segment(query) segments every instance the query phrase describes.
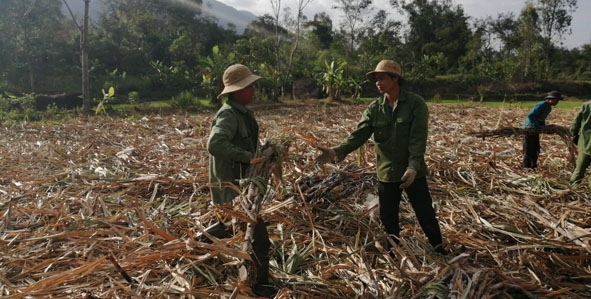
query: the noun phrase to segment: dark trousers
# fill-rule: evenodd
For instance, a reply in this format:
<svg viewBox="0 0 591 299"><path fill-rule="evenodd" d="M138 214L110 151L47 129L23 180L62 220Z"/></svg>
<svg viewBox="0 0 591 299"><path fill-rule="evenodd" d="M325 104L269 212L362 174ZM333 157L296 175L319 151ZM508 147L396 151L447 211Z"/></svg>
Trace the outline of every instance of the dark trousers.
<svg viewBox="0 0 591 299"><path fill-rule="evenodd" d="M525 135L523 142L523 166L526 168L531 168L533 169L537 167L537 163L540 151L540 137L538 133L533 135Z"/></svg>
<svg viewBox="0 0 591 299"><path fill-rule="evenodd" d="M442 237L439 224L436 218L435 210L433 208L431 195L430 195L426 178L417 178L410 187L408 187L405 191L418 219L420 226L427 237L431 245L435 247L442 244ZM380 219L387 233L395 236L395 242L400 234L399 213L399 209L402 193L402 189L400 189L400 183L391 183L379 182L378 189L380 213Z"/></svg>

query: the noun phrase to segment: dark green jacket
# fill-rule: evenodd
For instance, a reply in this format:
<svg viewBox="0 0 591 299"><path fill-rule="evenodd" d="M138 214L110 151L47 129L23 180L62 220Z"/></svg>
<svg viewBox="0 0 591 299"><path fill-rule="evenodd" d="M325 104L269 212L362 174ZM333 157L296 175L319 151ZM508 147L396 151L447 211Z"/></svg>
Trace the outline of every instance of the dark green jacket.
<svg viewBox="0 0 591 299"><path fill-rule="evenodd" d="M588 101L582 104L581 109L573 120L570 127L570 132L574 135L579 135L578 148L579 153L583 153L591 156L591 101Z"/></svg>
<svg viewBox="0 0 591 299"><path fill-rule="evenodd" d="M418 178L425 177L428 171L424 158L426 147L428 131L428 120L429 114L427 106L423 98L416 94L402 90L395 111L391 112L385 96L374 100L364 111L355 131L351 133L347 139L334 149L339 159L343 159L348 154L361 146L373 135L375 143L374 147L377 160L377 172L378 180L384 182L401 182L401 178L408 167L416 168Z"/></svg>
<svg viewBox="0 0 591 299"><path fill-rule="evenodd" d="M231 188L227 188L225 183L231 183L237 186L238 180L245 177L247 169L249 165L250 159L254 157L258 146L258 141L259 127L252 111L230 99L218 110L213 121L210 134L207 145L207 149L209 153L209 180L212 185L211 192L212 199L214 203L230 203L239 194Z"/></svg>

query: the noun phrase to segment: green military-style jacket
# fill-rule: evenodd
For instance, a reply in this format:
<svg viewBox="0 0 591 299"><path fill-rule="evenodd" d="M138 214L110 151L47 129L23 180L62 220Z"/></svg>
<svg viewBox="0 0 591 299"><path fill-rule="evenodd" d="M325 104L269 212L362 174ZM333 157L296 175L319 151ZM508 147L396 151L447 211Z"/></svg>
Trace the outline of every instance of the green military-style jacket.
<svg viewBox="0 0 591 299"><path fill-rule="evenodd" d="M207 145L207 149L209 153L209 180L212 185L211 192L212 201L217 204L224 203L230 203L238 194L234 189L226 187L227 183L238 184L238 180L245 177L250 161L255 155L258 145L258 141L259 127L252 111L248 109L244 106L230 99L218 110L213 120L210 134Z"/></svg>
<svg viewBox="0 0 591 299"><path fill-rule="evenodd" d="M581 109L571 123L570 132L574 135L579 135L578 148L578 152L586 154L591 156L591 101L588 101L582 104Z"/></svg>
<svg viewBox="0 0 591 299"><path fill-rule="evenodd" d="M374 100L364 111L355 131L351 133L347 139L334 149L339 159L343 159L348 154L361 146L373 135L377 162L377 176L379 181L392 183L401 182L401 178L408 167L416 168L418 178L425 177L428 171L424 158L428 132L428 119L429 115L428 108L423 98L416 94L401 90L396 109L392 113L385 96Z"/></svg>

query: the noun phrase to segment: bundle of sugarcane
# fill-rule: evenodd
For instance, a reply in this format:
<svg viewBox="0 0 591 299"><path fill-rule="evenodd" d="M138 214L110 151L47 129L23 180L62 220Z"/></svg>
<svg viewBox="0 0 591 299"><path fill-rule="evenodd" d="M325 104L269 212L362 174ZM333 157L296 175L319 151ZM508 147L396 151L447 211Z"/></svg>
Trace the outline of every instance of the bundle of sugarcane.
<svg viewBox="0 0 591 299"><path fill-rule="evenodd" d="M377 179L374 171L361 168L353 164L349 164L342 169L337 169L327 176L311 175L304 178L299 184L300 189L309 203L323 204L319 203L324 200L329 204L340 199L349 197L365 190L374 190L377 183Z"/></svg>
<svg viewBox="0 0 591 299"><path fill-rule="evenodd" d="M572 135L569 130L569 128L557 125L547 125L537 129L530 127L525 128L509 127L504 127L497 129L491 130L471 131L467 134L477 137L501 137L517 135L523 135L546 134L553 134L558 135L563 138L572 139Z"/></svg>
<svg viewBox="0 0 591 299"><path fill-rule="evenodd" d="M238 213L243 213L243 216L238 219L246 222L245 236L242 250L249 254L251 258L242 260L244 270L241 279L251 286L256 295L264 295L273 293L274 289L268 285L269 281L269 253L270 245L269 236L267 231L266 224L259 214L262 206L268 194L268 184L272 174L277 174L281 177L281 164L283 155L289 147L289 142L280 142L280 144L267 143L262 148L261 152L255 159L255 163L250 165L248 178L249 182L246 194L237 197L235 207Z"/></svg>
<svg viewBox="0 0 591 299"><path fill-rule="evenodd" d="M573 141L573 137L568 127L565 127L557 125L547 125L537 129L530 127L525 128L507 127L491 130L471 131L466 134L483 138L488 137L502 137L524 135L544 134L557 135L565 142L569 151L569 164L574 166L576 158L576 146Z"/></svg>

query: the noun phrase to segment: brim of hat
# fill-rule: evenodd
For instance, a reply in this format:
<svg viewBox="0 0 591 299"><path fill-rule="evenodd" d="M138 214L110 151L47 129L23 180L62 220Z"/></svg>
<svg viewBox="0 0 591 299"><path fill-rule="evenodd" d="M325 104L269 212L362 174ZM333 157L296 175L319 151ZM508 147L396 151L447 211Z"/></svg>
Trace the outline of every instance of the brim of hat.
<svg viewBox="0 0 591 299"><path fill-rule="evenodd" d="M394 75L398 77L402 77L401 74L395 73L395 72L377 71L371 71L366 74L366 78L371 81L374 82L376 81L375 77L377 73L386 73Z"/></svg>
<svg viewBox="0 0 591 299"><path fill-rule="evenodd" d="M239 82L229 86L226 86L223 90L217 97L219 98L227 94L243 89L247 87L256 81L262 78L262 77L252 74L250 76L246 78Z"/></svg>

